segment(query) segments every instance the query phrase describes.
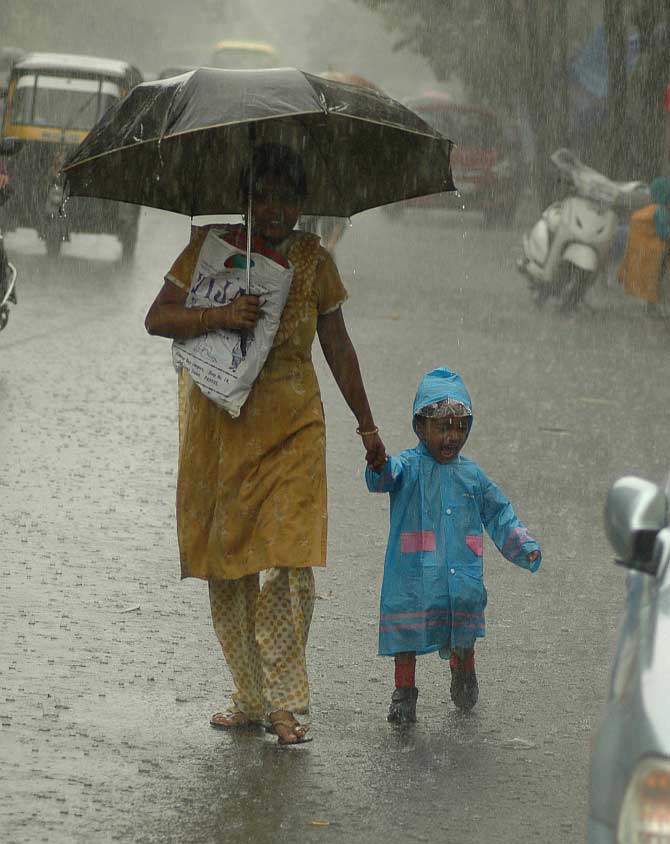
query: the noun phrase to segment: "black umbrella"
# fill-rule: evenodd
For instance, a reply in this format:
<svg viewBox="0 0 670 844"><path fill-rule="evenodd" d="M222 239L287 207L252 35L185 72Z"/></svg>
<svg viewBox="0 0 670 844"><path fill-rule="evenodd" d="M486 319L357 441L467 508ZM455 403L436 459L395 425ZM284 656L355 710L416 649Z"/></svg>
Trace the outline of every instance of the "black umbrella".
<svg viewBox="0 0 670 844"><path fill-rule="evenodd" d="M421 195L454 190L450 166L451 143L405 106L382 94L361 87L328 80L289 68L265 70L234 70L200 68L176 77L140 84L106 113L65 163L66 189L70 195L94 196L160 208L194 216L199 215L247 213L239 175L250 167L252 145L270 142L286 144L299 152L304 162L308 191L301 210L305 214L348 217L366 209Z"/></svg>

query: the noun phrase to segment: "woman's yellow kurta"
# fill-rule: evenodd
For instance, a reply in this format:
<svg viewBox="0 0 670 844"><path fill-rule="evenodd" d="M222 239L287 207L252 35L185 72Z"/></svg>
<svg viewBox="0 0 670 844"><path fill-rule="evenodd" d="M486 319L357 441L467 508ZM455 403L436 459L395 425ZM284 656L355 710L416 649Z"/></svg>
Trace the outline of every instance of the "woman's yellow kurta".
<svg viewBox="0 0 670 844"><path fill-rule="evenodd" d="M294 267L293 281L271 352L237 419L205 397L184 371L180 373L179 406L180 441L177 492L177 524L182 577L234 579L276 566L297 568L326 565L327 497L325 458L325 426L319 388L311 357L318 316L336 310L348 296L333 261L314 235L294 232L279 249ZM191 240L165 278L187 291L208 227L193 227Z"/></svg>

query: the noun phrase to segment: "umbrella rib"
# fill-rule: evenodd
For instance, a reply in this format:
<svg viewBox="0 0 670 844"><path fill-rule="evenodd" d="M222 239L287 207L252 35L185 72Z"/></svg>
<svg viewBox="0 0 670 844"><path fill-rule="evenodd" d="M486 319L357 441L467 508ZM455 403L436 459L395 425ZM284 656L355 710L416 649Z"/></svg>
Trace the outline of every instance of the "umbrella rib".
<svg viewBox="0 0 670 844"><path fill-rule="evenodd" d="M341 114L337 112L332 111L328 112L328 117L343 117L350 120L356 120L382 126L388 129L392 129L437 141L445 141L453 146L455 143L445 136L438 133L421 131L398 124L380 120L376 120L362 116L345 113Z"/></svg>
<svg viewBox="0 0 670 844"><path fill-rule="evenodd" d="M228 121L197 128L188 129L167 135L163 135L146 139L133 143L111 149L83 159L63 168L64 173L102 157L134 148L135 147L177 138L183 135L193 135L197 133L225 127L271 121L308 115L321 115L322 111L306 111L261 118L262 119Z"/></svg>
<svg viewBox="0 0 670 844"><path fill-rule="evenodd" d="M283 114L264 118L260 120L240 120L223 122L202 127L190 129L166 135L162 135L111 149L83 159L63 168L64 173L91 162L99 158L147 144L158 143L182 136L224 127L285 119L289 117L294 118L310 115L320 115L324 112L311 110L289 114ZM356 120L393 129L438 141L443 140L453 145L453 141L443 136L414 129L397 124L392 124L387 122L350 114L342 114L332 111L327 112L328 117L343 117L350 120Z"/></svg>
<svg viewBox="0 0 670 844"><path fill-rule="evenodd" d="M198 156L198 166L194 170L193 181L192 198L190 210L191 221L194 216L194 202L198 185L201 184L201 180L204 164L204 156Z"/></svg>

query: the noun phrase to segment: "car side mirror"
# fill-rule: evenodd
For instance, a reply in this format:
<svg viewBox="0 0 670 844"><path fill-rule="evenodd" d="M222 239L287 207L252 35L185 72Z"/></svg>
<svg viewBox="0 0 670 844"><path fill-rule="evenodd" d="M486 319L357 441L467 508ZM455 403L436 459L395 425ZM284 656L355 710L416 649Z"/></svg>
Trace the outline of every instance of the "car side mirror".
<svg viewBox="0 0 670 844"><path fill-rule="evenodd" d="M617 561L626 567L655 575L658 563L653 554L657 534L666 526L668 518L668 500L666 494L653 483L630 476L622 478L615 483L608 493L605 510L605 527L607 536L617 555Z"/></svg>
<svg viewBox="0 0 670 844"><path fill-rule="evenodd" d="M18 152L22 145L22 141L20 139L12 137L6 137L1 139L0 140L0 156L5 156L3 157L11 156Z"/></svg>

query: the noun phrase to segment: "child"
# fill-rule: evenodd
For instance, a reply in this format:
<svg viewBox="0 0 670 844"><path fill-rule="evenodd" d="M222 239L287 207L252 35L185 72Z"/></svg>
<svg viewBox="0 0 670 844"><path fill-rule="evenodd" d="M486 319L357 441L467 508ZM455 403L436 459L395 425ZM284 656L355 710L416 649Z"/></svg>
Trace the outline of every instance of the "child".
<svg viewBox="0 0 670 844"><path fill-rule="evenodd" d="M395 656L395 686L387 719L395 724L416 721L415 655L438 651L443 659L449 659L451 672L451 698L458 708L469 711L478 700L478 685L474 665L474 639L485 636L484 611L487 601L482 564L484 527L503 555L510 561L534 573L541 564L540 548L516 515L508 499L475 462L460 455L472 425L471 399L460 376L443 367L427 373L419 386L413 408L413 427L421 443L395 457L389 457L379 473L368 466L365 479L370 492L390 492L390 526L381 596L379 636L379 655Z"/></svg>

